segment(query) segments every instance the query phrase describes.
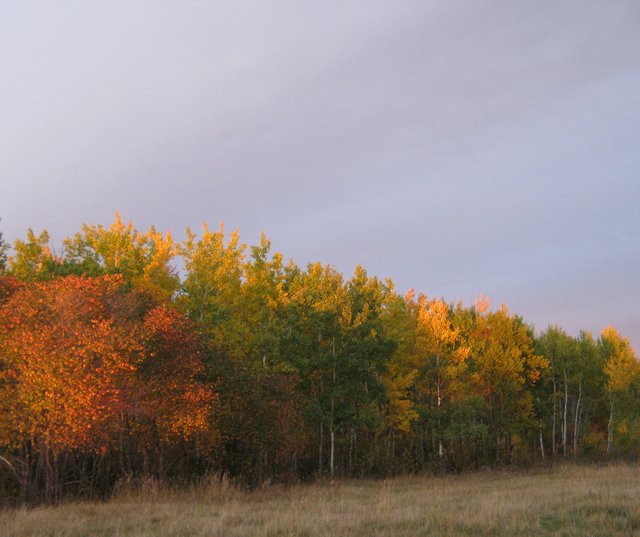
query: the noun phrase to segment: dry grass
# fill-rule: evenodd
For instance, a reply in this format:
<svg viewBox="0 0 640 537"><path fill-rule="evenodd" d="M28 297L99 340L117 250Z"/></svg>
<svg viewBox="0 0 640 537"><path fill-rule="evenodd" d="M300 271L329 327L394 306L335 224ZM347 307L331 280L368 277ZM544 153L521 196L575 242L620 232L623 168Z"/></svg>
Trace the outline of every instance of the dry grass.
<svg viewBox="0 0 640 537"><path fill-rule="evenodd" d="M268 487L249 493L233 489L224 482L177 492L158 490L153 484L118 494L117 498L107 503L72 503L56 507L12 510L0 513L0 535L5 537L182 536L243 536L399 536L435 535L440 536L533 536L552 535L625 536L640 535L640 467L614 464L604 467L564 466L551 471L540 469L526 473L469 474L464 476L399 478L386 481L351 481L289 487Z"/></svg>

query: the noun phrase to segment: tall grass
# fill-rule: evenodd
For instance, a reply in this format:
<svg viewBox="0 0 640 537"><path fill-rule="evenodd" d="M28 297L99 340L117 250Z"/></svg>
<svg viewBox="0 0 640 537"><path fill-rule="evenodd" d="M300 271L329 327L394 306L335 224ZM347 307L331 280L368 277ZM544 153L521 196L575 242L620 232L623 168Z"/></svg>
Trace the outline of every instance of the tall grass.
<svg viewBox="0 0 640 537"><path fill-rule="evenodd" d="M478 473L459 476L397 478L392 480L328 482L306 485L261 487L250 492L233 486L228 480L210 479L186 489L170 489L149 481L123 483L114 499L106 503L76 502L59 506L5 511L0 514L0 535L8 537L45 536L55 537L114 536L146 537L157 536L240 536L244 537L271 536L409 536L424 535L459 536L537 536L550 535L627 536L640 535L640 467L618 464L606 466L565 466L521 472Z"/></svg>

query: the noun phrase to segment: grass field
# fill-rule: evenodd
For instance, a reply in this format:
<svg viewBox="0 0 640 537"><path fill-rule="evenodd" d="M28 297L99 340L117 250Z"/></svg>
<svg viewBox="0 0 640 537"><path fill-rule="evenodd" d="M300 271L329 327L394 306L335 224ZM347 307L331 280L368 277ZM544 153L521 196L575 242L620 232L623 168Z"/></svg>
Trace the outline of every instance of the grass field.
<svg viewBox="0 0 640 537"><path fill-rule="evenodd" d="M597 467L567 465L550 470L537 469L527 472L474 473L461 476L431 477L407 477L381 481L349 481L285 487L264 487L250 493L237 490L223 482L181 491L159 490L150 483L137 490L124 491L108 503L76 502L55 507L9 510L0 513L0 533L3 537L184 536L310 536L409 536L426 535L449 536L556 536L640 536L640 466L616 465Z"/></svg>

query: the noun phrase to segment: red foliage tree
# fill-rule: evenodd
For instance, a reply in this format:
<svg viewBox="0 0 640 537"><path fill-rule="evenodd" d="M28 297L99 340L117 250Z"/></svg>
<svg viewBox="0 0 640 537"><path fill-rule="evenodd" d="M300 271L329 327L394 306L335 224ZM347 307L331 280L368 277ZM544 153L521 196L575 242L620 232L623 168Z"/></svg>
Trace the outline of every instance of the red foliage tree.
<svg viewBox="0 0 640 537"><path fill-rule="evenodd" d="M161 439L168 440L177 436L188 437L196 432L206 430L210 409L216 397L211 386L202 382L202 378L205 373L202 360L204 350L192 321L176 310L165 305L161 305L148 312L141 325L140 340L144 349L143 358L137 366L138 373L132 402L138 415L154 422Z"/></svg>
<svg viewBox="0 0 640 537"><path fill-rule="evenodd" d="M150 423L162 441L188 436L205 427L214 397L212 389L202 382L201 348L190 320L166 306L153 307L153 301L144 295L125 291L121 276L113 275L93 278L72 276L46 282L23 284L3 280L0 290L5 299L0 305L0 413L0 446L22 456L21 467L25 468L24 487L36 479L35 487L43 488L46 499L55 498L62 489L60 456L71 452L92 453L99 457L122 446L124 435L145 432L144 423Z"/></svg>

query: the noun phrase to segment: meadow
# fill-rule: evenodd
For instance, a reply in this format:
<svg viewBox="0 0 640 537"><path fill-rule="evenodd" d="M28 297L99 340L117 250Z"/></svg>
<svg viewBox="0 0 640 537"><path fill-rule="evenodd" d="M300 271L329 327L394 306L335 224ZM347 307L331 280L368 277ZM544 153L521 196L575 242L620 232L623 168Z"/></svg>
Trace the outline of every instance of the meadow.
<svg viewBox="0 0 640 537"><path fill-rule="evenodd" d="M0 535L7 537L81 537L116 536L120 537L219 536L231 537L286 536L406 536L427 535L450 536L539 536L554 535L625 536L640 535L640 469L637 465L615 464L599 466L566 465L522 471L488 471L461 475L401 477L387 480L354 480L283 486L266 485L252 491L240 490L225 480L214 480L186 489L166 489L151 481L124 485L109 502L73 502L55 506L4 510L0 515Z"/></svg>

